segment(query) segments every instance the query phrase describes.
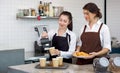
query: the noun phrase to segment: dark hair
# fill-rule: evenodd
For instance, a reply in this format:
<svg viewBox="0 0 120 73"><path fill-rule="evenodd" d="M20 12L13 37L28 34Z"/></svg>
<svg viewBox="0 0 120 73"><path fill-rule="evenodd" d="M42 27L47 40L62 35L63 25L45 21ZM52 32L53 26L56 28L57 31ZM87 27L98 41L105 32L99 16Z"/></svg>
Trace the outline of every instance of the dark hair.
<svg viewBox="0 0 120 73"><path fill-rule="evenodd" d="M68 29L72 31L73 29L73 25L72 18L72 14L71 13L67 11L63 11L59 16L60 18L61 15L65 15L69 17L68 18L70 22L70 23L67 27Z"/></svg>
<svg viewBox="0 0 120 73"><path fill-rule="evenodd" d="M101 14L100 10L95 3L88 3L82 8L86 10L87 10L92 13L96 14L96 17L102 18L102 14Z"/></svg>

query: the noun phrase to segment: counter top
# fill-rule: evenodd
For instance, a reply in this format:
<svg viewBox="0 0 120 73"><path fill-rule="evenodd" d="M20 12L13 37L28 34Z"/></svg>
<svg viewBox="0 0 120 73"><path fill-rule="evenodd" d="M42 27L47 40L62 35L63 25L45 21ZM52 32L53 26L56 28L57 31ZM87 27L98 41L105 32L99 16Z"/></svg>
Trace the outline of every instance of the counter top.
<svg viewBox="0 0 120 73"><path fill-rule="evenodd" d="M91 64L85 65L81 65L71 64L65 63L69 65L67 69L37 69L34 67L40 63L37 62L35 63L28 64L13 66L9 66L8 69L8 73L95 73L93 67L93 65ZM119 56L120 58L120 54L112 54L109 56L114 57ZM115 73L120 73L120 72L112 72Z"/></svg>
<svg viewBox="0 0 120 73"><path fill-rule="evenodd" d="M94 73L93 69L92 64L86 65L79 65L71 64L67 64L69 65L67 69L36 69L35 66L39 64L38 62L36 63L28 64L13 66L9 66L8 69L9 67L8 72L9 73L17 73L15 72L20 73Z"/></svg>

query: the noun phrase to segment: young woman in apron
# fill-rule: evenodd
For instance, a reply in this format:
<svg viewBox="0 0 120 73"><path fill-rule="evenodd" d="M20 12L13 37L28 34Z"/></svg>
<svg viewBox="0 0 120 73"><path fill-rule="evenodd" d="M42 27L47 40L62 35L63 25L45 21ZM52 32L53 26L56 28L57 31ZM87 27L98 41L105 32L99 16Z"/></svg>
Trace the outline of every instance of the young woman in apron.
<svg viewBox="0 0 120 73"><path fill-rule="evenodd" d="M106 56L109 52L111 49L111 45L110 34L108 26L104 24L99 20L102 16L100 10L97 6L97 5L93 3L89 3L87 4L83 7L83 11L84 15L85 18L88 23L88 24L83 26L80 32L80 35L79 40L77 44L77 48L76 51L80 51L85 52L91 55L85 58L78 58L77 63L77 64L81 65L85 64L89 64L93 63L93 59L97 57L99 57Z"/></svg>
<svg viewBox="0 0 120 73"><path fill-rule="evenodd" d="M71 60L72 55L75 50L76 44L76 37L75 33L72 32L72 25L73 27L72 22L72 17L71 13L67 11L64 11L60 14L58 22L59 24L59 28L57 30L53 30L55 29L49 31L48 33L44 32L42 33L41 38L49 37L49 40L50 38L52 42L52 46L56 48L55 49L53 53L55 54L55 56L51 56L50 54L50 59L51 59L57 56L62 56L63 57L63 61L65 62L72 63L72 58Z"/></svg>

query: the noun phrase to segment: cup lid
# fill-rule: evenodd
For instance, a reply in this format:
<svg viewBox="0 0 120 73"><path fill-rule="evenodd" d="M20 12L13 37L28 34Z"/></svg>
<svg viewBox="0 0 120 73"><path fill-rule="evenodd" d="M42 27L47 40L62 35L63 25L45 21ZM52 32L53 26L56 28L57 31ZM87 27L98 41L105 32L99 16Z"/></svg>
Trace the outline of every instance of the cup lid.
<svg viewBox="0 0 120 73"><path fill-rule="evenodd" d="M45 59L46 61L46 58L38 58L41 59Z"/></svg>
<svg viewBox="0 0 120 73"><path fill-rule="evenodd" d="M120 68L120 57L116 57L113 59L113 64L114 62L115 66L119 66Z"/></svg>
<svg viewBox="0 0 120 73"><path fill-rule="evenodd" d="M109 65L109 62L107 58L103 57L99 59L99 62L101 66L106 67Z"/></svg>

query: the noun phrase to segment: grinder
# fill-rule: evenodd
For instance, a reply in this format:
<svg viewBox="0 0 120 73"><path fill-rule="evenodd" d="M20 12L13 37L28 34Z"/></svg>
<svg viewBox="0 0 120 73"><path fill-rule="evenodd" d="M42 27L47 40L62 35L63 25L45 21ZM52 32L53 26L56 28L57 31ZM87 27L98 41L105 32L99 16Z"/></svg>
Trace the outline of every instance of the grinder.
<svg viewBox="0 0 120 73"><path fill-rule="evenodd" d="M35 56L42 56L46 53L48 53L48 48L51 47L51 40L50 42L49 38L41 38L40 40L41 44L39 46L37 41L36 40L34 44L35 52ZM38 37L40 37L40 33L44 32L43 31L47 33L48 31L47 30L47 26L45 25L42 25L34 27L35 31L38 33Z"/></svg>
<svg viewBox="0 0 120 73"><path fill-rule="evenodd" d="M107 71L109 64L109 62L107 58L103 57L99 58L95 58L93 61L93 66L95 73L110 73Z"/></svg>

